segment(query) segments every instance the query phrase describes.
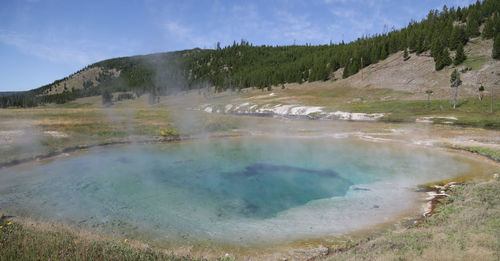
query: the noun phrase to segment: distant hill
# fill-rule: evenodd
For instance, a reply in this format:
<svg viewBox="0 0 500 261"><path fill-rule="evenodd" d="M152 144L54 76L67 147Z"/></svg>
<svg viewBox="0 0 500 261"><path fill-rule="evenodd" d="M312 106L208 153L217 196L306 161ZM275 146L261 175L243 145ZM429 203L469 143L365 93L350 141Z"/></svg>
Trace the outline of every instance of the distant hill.
<svg viewBox="0 0 500 261"><path fill-rule="evenodd" d="M109 92L124 91L133 92L139 96L145 93L156 95L167 95L178 91L211 87L216 91L231 89L237 90L250 87L263 89L288 83L323 81L336 78L347 78L358 73L361 69L384 60L391 55L405 50L414 56L425 55L434 58L425 71L434 72L453 65L455 50L460 49L468 43L471 38L495 39L500 32L500 0L483 0L464 8L449 8L444 6L442 10L431 10L425 19L419 22L411 21L407 27L386 33L360 38L354 42L313 46L255 46L243 40L230 46L210 50L196 49L181 51L111 59L95 63L65 78L21 94L16 94L0 98L0 107L16 106L29 107L47 103L63 103L81 97L100 95L104 91Z"/></svg>
<svg viewBox="0 0 500 261"><path fill-rule="evenodd" d="M10 91L12 92L0 92L0 97L9 96L20 92L14 92Z"/></svg>

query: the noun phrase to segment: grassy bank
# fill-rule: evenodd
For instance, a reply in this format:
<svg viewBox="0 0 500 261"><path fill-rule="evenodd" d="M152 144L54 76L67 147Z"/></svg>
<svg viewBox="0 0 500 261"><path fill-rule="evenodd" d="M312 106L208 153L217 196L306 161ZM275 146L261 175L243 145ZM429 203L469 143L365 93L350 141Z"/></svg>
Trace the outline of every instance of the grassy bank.
<svg viewBox="0 0 500 261"><path fill-rule="evenodd" d="M449 191L449 196L441 200L441 204L437 207L434 215L409 228L400 228L388 231L383 234L370 239L364 239L357 241L351 241L332 247L332 255L327 260L498 260L500 252L500 179L496 179L487 182L457 186Z"/></svg>
<svg viewBox="0 0 500 261"><path fill-rule="evenodd" d="M24 222L17 222L13 221L3 216L0 220L0 260L207 260L203 258L188 256L176 256L172 254L167 250L155 249L151 248L146 245L123 239L119 240L115 240L102 238L94 238L95 236L83 235L62 227L42 225L38 224L34 225L29 225ZM218 260L231 260L228 258L219 258Z"/></svg>
<svg viewBox="0 0 500 261"><path fill-rule="evenodd" d="M441 146L455 149L462 150L478 154L486 157L498 162L500 162L500 151L485 147L471 146L456 145L452 144L445 143Z"/></svg>

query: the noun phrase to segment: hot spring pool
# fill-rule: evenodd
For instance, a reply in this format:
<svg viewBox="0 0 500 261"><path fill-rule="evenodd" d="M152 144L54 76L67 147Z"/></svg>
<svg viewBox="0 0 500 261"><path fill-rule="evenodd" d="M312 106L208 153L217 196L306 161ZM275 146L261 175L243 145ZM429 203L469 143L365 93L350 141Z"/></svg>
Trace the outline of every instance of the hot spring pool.
<svg viewBox="0 0 500 261"><path fill-rule="evenodd" d="M447 179L472 173L489 174L488 164L472 156L449 152L394 144L375 143L354 139L250 137L244 138L202 140L178 143L100 148L51 161L38 162L0 170L0 207L3 212L87 228L106 233L118 233L128 237L146 238L155 241L176 243L199 242L213 242L246 246L264 245L273 242L288 242L299 239L339 235L383 222L398 214L419 208L421 195L415 192L417 184Z"/></svg>

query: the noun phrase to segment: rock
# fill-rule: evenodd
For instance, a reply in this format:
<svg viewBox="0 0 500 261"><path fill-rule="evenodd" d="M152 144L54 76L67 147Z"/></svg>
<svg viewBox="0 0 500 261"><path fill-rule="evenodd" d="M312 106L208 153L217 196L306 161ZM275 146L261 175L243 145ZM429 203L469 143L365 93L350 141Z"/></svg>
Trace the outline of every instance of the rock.
<svg viewBox="0 0 500 261"><path fill-rule="evenodd" d="M441 191L440 192L440 193L435 192L433 191L429 191L431 192L427 192L425 193L429 196L425 199L428 201L434 200L436 197L443 196L447 196L445 197L450 196L445 193Z"/></svg>
<svg viewBox="0 0 500 261"><path fill-rule="evenodd" d="M442 190L446 188L446 184L445 186L434 185L436 186L433 186L434 189L442 191L440 190Z"/></svg>
<svg viewBox="0 0 500 261"><path fill-rule="evenodd" d="M460 184L456 182L451 182L447 184L443 187L446 189L446 190L450 188L452 188Z"/></svg>
<svg viewBox="0 0 500 261"><path fill-rule="evenodd" d="M425 217L426 217L430 214L432 213L433 205L431 201L428 201L425 208L423 215Z"/></svg>
<svg viewBox="0 0 500 261"><path fill-rule="evenodd" d="M315 257L319 257L328 255L329 254L329 250L328 248L323 246L324 245L320 245L320 246L316 248L313 250L314 254Z"/></svg>

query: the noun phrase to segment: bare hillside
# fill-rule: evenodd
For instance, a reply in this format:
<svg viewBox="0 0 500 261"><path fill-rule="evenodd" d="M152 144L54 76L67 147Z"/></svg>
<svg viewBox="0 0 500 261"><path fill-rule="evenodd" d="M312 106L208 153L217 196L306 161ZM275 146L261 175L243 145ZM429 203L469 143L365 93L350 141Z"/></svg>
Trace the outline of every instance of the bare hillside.
<svg viewBox="0 0 500 261"><path fill-rule="evenodd" d="M87 68L70 76L67 78L53 85L44 92L44 95L48 95L61 93L65 91L71 91L79 89L87 88L95 86L99 83L100 78L105 77L103 76L109 77L116 78L120 75L120 71L113 69L104 69L100 67L90 67L92 68Z"/></svg>

